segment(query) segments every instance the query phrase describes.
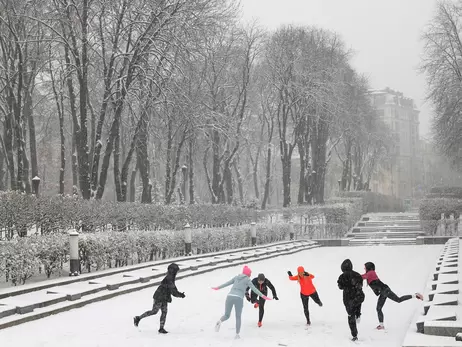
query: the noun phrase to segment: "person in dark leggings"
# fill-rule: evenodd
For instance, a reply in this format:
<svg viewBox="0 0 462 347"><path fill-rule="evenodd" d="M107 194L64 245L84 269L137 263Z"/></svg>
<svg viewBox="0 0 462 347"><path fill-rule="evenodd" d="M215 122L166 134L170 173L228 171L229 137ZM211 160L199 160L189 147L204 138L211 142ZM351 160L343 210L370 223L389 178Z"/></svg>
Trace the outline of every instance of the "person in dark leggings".
<svg viewBox="0 0 462 347"><path fill-rule="evenodd" d="M365 269L366 273L362 275L362 278L367 280L368 285L369 285L378 298L377 304L376 308L379 322L377 329L380 330L384 329L384 317L382 309L388 297L392 301L399 303L412 299L414 297L420 300L423 300L423 296L419 293L415 293L414 295L406 295L399 297L390 289L388 285L382 282L378 277L375 271L375 264L371 262L367 262L365 265Z"/></svg>
<svg viewBox="0 0 462 347"><path fill-rule="evenodd" d="M162 281L160 285L155 292L153 296L154 302L151 310L144 312L142 315L134 317L134 324L137 328L142 319L157 314L160 309L161 312L159 333L164 334L168 333L164 328L168 311L168 303L172 303L172 295L179 298L184 298L185 294L178 291L175 284L175 279L177 274L179 270L179 266L175 263L171 263L168 267L167 275Z"/></svg>
<svg viewBox="0 0 462 347"><path fill-rule="evenodd" d="M345 259L341 265L342 274L339 277L337 282L339 289L343 291L343 300L348 316L348 322L352 336L352 341L356 341L358 337L357 323L359 323L361 315L361 307L365 297L362 287L363 287L363 280L360 274L353 270L353 265L349 259Z"/></svg>
<svg viewBox="0 0 462 347"><path fill-rule="evenodd" d="M322 307L323 305L320 299L317 291L312 281L314 279L314 275L307 272L305 270L301 265L297 269L297 275L293 276L291 272L292 271L288 271L289 279L293 281L298 281L300 285L300 294L307 323L307 325L311 325L310 315L309 310L309 298L311 297L315 303Z"/></svg>
<svg viewBox="0 0 462 347"><path fill-rule="evenodd" d="M264 274L260 273L257 277L252 280L253 285L258 289L259 289L261 293L267 296L268 294L268 287L271 291L274 300L279 300L274 286L270 281L270 280L266 278ZM254 304L254 307L259 309L259 314L258 327L261 327L264 314L264 307L266 300L259 296L255 292L251 291L249 296L250 287L247 287L245 296L247 300Z"/></svg>

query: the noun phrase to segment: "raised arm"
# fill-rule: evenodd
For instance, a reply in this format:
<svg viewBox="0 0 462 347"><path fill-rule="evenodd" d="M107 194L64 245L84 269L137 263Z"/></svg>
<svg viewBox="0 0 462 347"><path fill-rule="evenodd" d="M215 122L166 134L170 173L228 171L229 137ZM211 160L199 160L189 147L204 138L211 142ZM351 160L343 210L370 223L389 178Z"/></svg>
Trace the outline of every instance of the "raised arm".
<svg viewBox="0 0 462 347"><path fill-rule="evenodd" d="M267 285L270 290L271 290L273 298L277 298L277 295L276 290L273 284L267 279Z"/></svg>
<svg viewBox="0 0 462 347"><path fill-rule="evenodd" d="M229 286L233 284L235 280L235 278L232 278L232 279L228 281L217 287L214 288L219 289L221 289L225 287Z"/></svg>

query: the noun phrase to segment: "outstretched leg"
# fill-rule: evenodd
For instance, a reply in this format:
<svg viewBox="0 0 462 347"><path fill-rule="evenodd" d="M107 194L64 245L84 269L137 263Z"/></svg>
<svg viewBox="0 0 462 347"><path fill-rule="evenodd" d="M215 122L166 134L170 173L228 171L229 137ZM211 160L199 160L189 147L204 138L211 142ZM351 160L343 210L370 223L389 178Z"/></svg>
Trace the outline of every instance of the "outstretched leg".
<svg viewBox="0 0 462 347"><path fill-rule="evenodd" d="M387 297L391 300L395 302L400 303L404 301L406 301L412 298L414 296L410 295L406 295L399 297L393 292L389 289L387 293Z"/></svg>
<svg viewBox="0 0 462 347"><path fill-rule="evenodd" d="M229 319L234 304L233 297L229 296L227 296L225 303L225 312L223 316L221 317L220 321L223 322Z"/></svg>
<svg viewBox="0 0 462 347"><path fill-rule="evenodd" d="M140 317L139 315L139 320L140 320L149 316L156 315L163 305L163 303L161 302L154 302L151 310L144 312Z"/></svg>
<svg viewBox="0 0 462 347"><path fill-rule="evenodd" d="M304 296L306 295L301 294L301 298L303 306L304 312L307 322L307 324L311 324L310 320L309 309L309 303L308 305L309 300L309 296Z"/></svg>
<svg viewBox="0 0 462 347"><path fill-rule="evenodd" d="M317 291L310 295L310 296L316 304L317 304L322 307L323 305L319 297L319 295Z"/></svg>

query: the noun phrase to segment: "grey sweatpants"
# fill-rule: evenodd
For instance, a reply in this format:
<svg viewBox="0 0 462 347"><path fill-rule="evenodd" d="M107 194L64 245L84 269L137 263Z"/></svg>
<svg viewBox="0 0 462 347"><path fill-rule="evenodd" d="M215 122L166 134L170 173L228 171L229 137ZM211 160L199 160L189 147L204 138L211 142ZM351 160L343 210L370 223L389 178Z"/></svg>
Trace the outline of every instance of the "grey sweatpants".
<svg viewBox="0 0 462 347"><path fill-rule="evenodd" d="M233 307L233 305L235 310L236 328L236 334L240 334L241 322L241 318L243 306L243 298L242 298L235 296L228 295L226 299L225 306L225 312L223 316L219 319L223 322L229 319Z"/></svg>

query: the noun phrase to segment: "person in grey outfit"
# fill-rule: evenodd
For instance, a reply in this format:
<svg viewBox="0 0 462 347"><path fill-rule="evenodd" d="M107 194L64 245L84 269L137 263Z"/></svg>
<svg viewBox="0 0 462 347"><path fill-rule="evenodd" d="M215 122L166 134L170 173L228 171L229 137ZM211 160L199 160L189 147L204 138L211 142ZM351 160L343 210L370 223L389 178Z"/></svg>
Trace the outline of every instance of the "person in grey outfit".
<svg viewBox="0 0 462 347"><path fill-rule="evenodd" d="M245 294L248 287L260 297L266 300L272 300L261 293L254 285L250 279L251 274L251 270L248 266L244 266L242 274L236 276L229 281L217 287L211 289L218 290L231 285L233 286L227 296L225 304L225 313L216 324L215 330L218 332L221 326L221 323L229 319L233 306L235 310L236 320L236 338L239 338L239 336L241 325L241 317L243 306L243 299Z"/></svg>

